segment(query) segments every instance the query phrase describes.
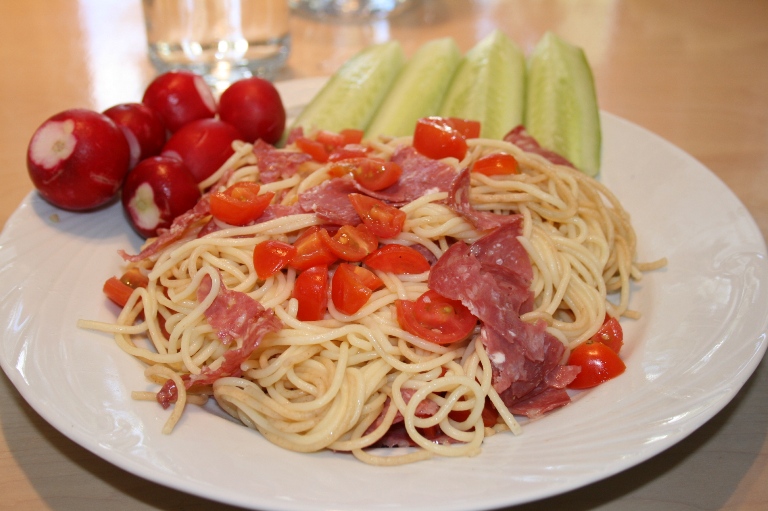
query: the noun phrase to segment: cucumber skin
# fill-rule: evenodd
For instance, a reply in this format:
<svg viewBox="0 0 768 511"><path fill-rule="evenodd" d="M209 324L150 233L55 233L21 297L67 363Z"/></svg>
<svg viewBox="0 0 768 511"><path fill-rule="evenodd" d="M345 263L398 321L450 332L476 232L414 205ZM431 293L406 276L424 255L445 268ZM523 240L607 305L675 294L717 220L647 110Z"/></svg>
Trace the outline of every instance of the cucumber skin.
<svg viewBox="0 0 768 511"><path fill-rule="evenodd" d="M599 172L601 155L601 131L599 111L592 72L583 50L564 41L549 31L542 38L531 53L528 62L528 89L526 101L526 129L542 146L560 154L587 175L594 176Z"/></svg>
<svg viewBox="0 0 768 511"><path fill-rule="evenodd" d="M366 129L397 77L405 62L405 57L400 43L394 39L387 42L368 46L346 61L334 74L297 117L287 131L300 127L310 132L320 129L339 131L343 129Z"/></svg>
<svg viewBox="0 0 768 511"><path fill-rule="evenodd" d="M449 37L427 41L417 50L406 64L378 110L366 131L366 138L372 138L380 135L399 136L408 136L413 134L417 120L423 117L437 115L455 72L463 57L455 41Z"/></svg>
<svg viewBox="0 0 768 511"><path fill-rule="evenodd" d="M519 47L507 36L497 29L474 45L466 54L456 73L438 115L477 120L481 122L481 136L486 138L501 139L512 129L523 122L525 104L526 66L525 58Z"/></svg>

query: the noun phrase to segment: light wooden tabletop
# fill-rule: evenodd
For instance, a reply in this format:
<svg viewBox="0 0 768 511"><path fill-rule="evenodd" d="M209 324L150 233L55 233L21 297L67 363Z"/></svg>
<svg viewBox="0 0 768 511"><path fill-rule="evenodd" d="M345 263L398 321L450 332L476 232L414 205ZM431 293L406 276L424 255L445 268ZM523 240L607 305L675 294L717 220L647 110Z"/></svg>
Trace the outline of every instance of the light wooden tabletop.
<svg viewBox="0 0 768 511"><path fill-rule="evenodd" d="M394 37L400 40L408 54L429 38L452 35L464 51L492 29L499 27L527 51L547 29L584 48L594 69L601 108L634 122L662 136L700 160L729 186L752 213L765 237L768 232L768 2L761 0L584 0L580 1L554 0L417 0L411 10L392 20L358 25L321 23L299 18L292 19L293 51L279 80L327 75L364 45ZM154 72L147 60L139 0L27 0L0 2L0 177L0 227L32 189L25 167L26 146L35 128L51 114L75 106L101 110L119 102L138 101ZM709 510L754 511L768 509L768 368L764 361L732 402L705 425L678 444L646 462L606 480L554 498L518 507L516 511L551 510ZM34 510L232 509L143 480L109 464L66 438L37 415L2 374L0 390L0 508Z"/></svg>

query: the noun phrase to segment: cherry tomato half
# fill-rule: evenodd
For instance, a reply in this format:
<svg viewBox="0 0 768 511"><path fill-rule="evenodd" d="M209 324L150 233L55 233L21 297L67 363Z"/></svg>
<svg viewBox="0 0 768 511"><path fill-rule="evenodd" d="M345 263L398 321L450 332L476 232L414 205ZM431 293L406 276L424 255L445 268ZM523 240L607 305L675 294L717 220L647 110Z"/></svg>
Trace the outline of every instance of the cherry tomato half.
<svg viewBox="0 0 768 511"><path fill-rule="evenodd" d="M320 231L321 238L331 252L340 259L354 262L363 260L368 255L378 248L378 240L371 230L363 224L356 227L349 225L343 225L332 238L325 229Z"/></svg>
<svg viewBox="0 0 768 511"><path fill-rule="evenodd" d="M369 255L364 259L364 263L369 267L377 270L399 274L417 274L429 271L430 265L425 256L415 249L410 247L398 244L389 244L383 246Z"/></svg>
<svg viewBox="0 0 768 511"><path fill-rule="evenodd" d="M415 301L399 300L395 301L398 322L403 329L421 338L437 344L448 344L459 341L467 337L474 329L478 319L460 301L448 299L429 289Z"/></svg>
<svg viewBox="0 0 768 511"><path fill-rule="evenodd" d="M352 315L359 311L368 301L372 293L372 291L358 275L354 270L355 266L348 263L340 263L333 276L331 286L331 296L333 303L337 310L347 315Z"/></svg>
<svg viewBox="0 0 768 511"><path fill-rule="evenodd" d="M377 158L358 157L335 161L329 170L330 175L337 177L349 174L362 186L369 190L374 191L382 190L396 183L402 174L402 167L395 162L382 160Z"/></svg>
<svg viewBox="0 0 768 511"><path fill-rule="evenodd" d="M360 194L352 193L348 197L358 215L366 226L379 238L392 238L398 235L403 229L406 218L406 214L402 211L377 199Z"/></svg>
<svg viewBox="0 0 768 511"><path fill-rule="evenodd" d="M295 247L287 243L276 240L266 240L254 246L253 259L254 267L258 277L261 279L265 279L276 274L284 268L292 261L295 256L297 251Z"/></svg>
<svg viewBox="0 0 768 511"><path fill-rule="evenodd" d="M591 339L594 341L600 342L606 345L618 354L623 346L623 330L618 320L610 315L606 314L605 320L601 327Z"/></svg>
<svg viewBox="0 0 768 511"><path fill-rule="evenodd" d="M327 266L314 266L303 271L298 275L294 283L293 296L298 302L297 318L302 321L313 321L322 319L327 308L328 292L328 270Z"/></svg>
<svg viewBox="0 0 768 511"><path fill-rule="evenodd" d="M482 157L475 161L472 167L472 171L488 176L518 174L518 163L515 157L506 153L494 153Z"/></svg>
<svg viewBox="0 0 768 511"><path fill-rule="evenodd" d="M573 349L569 357L567 364L581 367L581 370L574 380L567 386L572 389L584 389L596 386L623 373L626 367L618 354L605 344L588 340Z"/></svg>
<svg viewBox="0 0 768 511"><path fill-rule="evenodd" d="M103 290L104 294L112 301L119 306L124 307L135 289L139 287L147 287L148 283L148 277L135 268L127 270L121 277L111 277L104 283Z"/></svg>
<svg viewBox="0 0 768 511"><path fill-rule="evenodd" d="M323 239L328 236L327 230L323 235L324 229L317 226L311 226L299 236L293 245L296 249L296 254L288 265L300 271L305 270L313 266L324 265L330 265L339 259L329 248L327 244Z"/></svg>
<svg viewBox="0 0 768 511"><path fill-rule="evenodd" d="M452 157L462 160L466 154L467 150L466 136L448 119L434 116L423 118L418 120L414 131L413 146L417 151L428 158L437 159Z"/></svg>
<svg viewBox="0 0 768 511"><path fill-rule="evenodd" d="M259 195L260 185L252 182L242 182L234 184L222 192L213 193L210 198L211 214L217 219L225 223L236 226L245 226L258 219L274 197L274 192L269 192Z"/></svg>

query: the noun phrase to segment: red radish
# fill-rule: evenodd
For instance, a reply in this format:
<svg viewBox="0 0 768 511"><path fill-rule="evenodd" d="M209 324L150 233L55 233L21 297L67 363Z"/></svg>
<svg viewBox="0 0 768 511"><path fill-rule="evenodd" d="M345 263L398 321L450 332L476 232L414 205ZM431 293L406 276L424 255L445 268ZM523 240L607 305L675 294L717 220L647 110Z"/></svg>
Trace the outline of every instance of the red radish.
<svg viewBox="0 0 768 511"><path fill-rule="evenodd" d="M211 90L202 77L189 71L171 71L160 75L151 82L145 91L142 102L158 113L169 131L174 132L186 124L194 120L214 117L216 113L216 102Z"/></svg>
<svg viewBox="0 0 768 511"><path fill-rule="evenodd" d="M88 109L70 109L59 113L46 120L33 134L27 150L27 167L31 179L41 195L49 202L64 209L75 211L93 209L110 201L116 194L129 168L130 153L128 143L120 128L110 119L104 115Z"/></svg>
<svg viewBox="0 0 768 511"><path fill-rule="evenodd" d="M185 163L198 183L202 182L217 170L235 152L231 145L234 141L240 139L240 134L234 127L224 122L214 119L201 119L189 123L173 134L161 151L161 155L180 159Z"/></svg>
<svg viewBox="0 0 768 511"><path fill-rule="evenodd" d="M143 160L127 174L122 192L122 204L134 230L145 238L156 236L158 228L169 228L175 218L195 206L202 195L195 180L183 162L177 159L160 156L155 156Z"/></svg>
<svg viewBox="0 0 768 511"><path fill-rule="evenodd" d="M123 131L129 144L131 157L130 168L134 167L139 161L151 156L158 155L166 141L166 131L162 120L157 113L143 103L125 103L112 106L102 113L114 121Z"/></svg>
<svg viewBox="0 0 768 511"><path fill-rule="evenodd" d="M229 86L221 95L219 101L219 113L220 119L233 125L239 130L244 140L251 143L259 139L271 144L275 143L283 136L286 120L286 112L279 93L272 83L262 78L253 77L240 80Z"/></svg>

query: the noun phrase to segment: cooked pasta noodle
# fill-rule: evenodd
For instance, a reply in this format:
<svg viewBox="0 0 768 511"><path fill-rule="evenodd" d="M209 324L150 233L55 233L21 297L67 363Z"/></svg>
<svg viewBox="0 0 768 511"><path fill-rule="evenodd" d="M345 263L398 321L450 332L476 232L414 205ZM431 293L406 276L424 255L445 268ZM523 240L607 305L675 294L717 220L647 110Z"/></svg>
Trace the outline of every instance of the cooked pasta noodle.
<svg viewBox="0 0 768 511"><path fill-rule="evenodd" d="M291 267L263 281L256 277L252 256L255 245L269 239L291 242L306 228L323 223L315 214L295 214L244 227L219 225L220 229L198 238L196 229L155 256L135 264L148 274L150 284L135 291L114 324L80 321L82 327L112 333L119 347L147 365L147 379L162 386L170 378L179 392L164 431L169 432L177 424L186 402L205 400L194 387L185 391L182 377L216 370L224 361L224 354L243 345L240 339L226 344L206 320L205 313L221 288L244 293L273 311L284 327L265 336L241 367L241 375L220 377L207 389L222 409L275 444L301 453L327 449L350 452L364 462L385 465L411 462L434 456L471 456L478 453L485 437L507 429L518 435L522 429L492 386L492 365L477 331L467 340L443 346L422 339L400 328L393 309L394 300L414 300L427 290L428 272L416 275L377 274L385 283L355 315L344 315L329 302L326 318L311 322L297 320L297 301L291 297L297 274ZM630 280L641 278L641 272L664 264L663 260L645 267L636 262L636 238L627 213L613 194L597 181L568 167L555 165L508 142L475 139L464 161L449 160L459 171L482 156L496 151L515 155L522 172L508 176L471 175L471 203L476 210L523 216L521 241L533 267L534 309L521 317L526 322L546 321L549 331L569 349L593 336L607 315L638 317L629 307ZM408 215L403 232L393 242L421 246L438 259L456 239L472 243L485 234L446 204L446 191L426 194L400 208ZM294 204L300 194L329 179L328 166L306 164L295 176L262 185L262 190L275 192L281 204ZM233 157L201 186L259 180L259 168L250 144L238 143ZM400 417L414 450L370 450ZM374 142L376 153L386 158L409 138ZM485 427L482 416L487 398L501 414L495 427ZM436 427L448 441L435 442L422 433ZM210 278L211 291L199 302L197 292L205 278ZM432 402L435 413L425 417L416 412L422 402ZM460 421L450 417L451 411L464 411L466 418ZM137 399L155 398L155 391L134 394Z"/></svg>

